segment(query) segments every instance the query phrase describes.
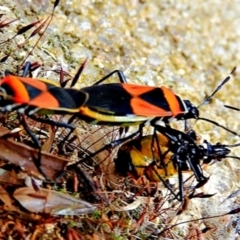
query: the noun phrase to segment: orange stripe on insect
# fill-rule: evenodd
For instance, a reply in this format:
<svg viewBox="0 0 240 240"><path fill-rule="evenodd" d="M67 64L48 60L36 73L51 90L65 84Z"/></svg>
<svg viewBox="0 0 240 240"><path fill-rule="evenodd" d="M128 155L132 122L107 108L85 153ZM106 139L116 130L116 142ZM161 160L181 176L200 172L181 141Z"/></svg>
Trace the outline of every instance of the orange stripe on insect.
<svg viewBox="0 0 240 240"><path fill-rule="evenodd" d="M172 116L172 112L164 110L157 106L147 102L146 101L141 99L142 98L134 97L130 100L130 104L132 108L134 114L138 115L142 115L148 117L154 117L158 116L165 117L170 117Z"/></svg>
<svg viewBox="0 0 240 240"><path fill-rule="evenodd" d="M180 107L179 101L174 93L169 89L163 86L161 88L164 94L164 96L166 99L171 110L173 117L174 117L181 113L185 113L186 111L187 110L183 111L181 109L181 105ZM185 105L182 100L181 103ZM186 106L183 107L186 109Z"/></svg>
<svg viewBox="0 0 240 240"><path fill-rule="evenodd" d="M50 93L48 92L44 92L40 94L32 100L31 99L28 103L28 105L33 106L35 106L39 108L50 109L55 109L60 107L58 99Z"/></svg>
<svg viewBox="0 0 240 240"><path fill-rule="evenodd" d="M39 90L42 91L46 91L48 90L47 86L44 81L43 79L43 81L31 78L22 77L18 77L20 81Z"/></svg>
<svg viewBox="0 0 240 240"><path fill-rule="evenodd" d="M124 89L126 91L132 96L138 96L145 93L149 93L148 92L153 90L157 88L156 87L144 86L132 84L123 84L125 83L121 84L121 85Z"/></svg>
<svg viewBox="0 0 240 240"><path fill-rule="evenodd" d="M20 81L18 77L9 75L3 78L0 83L1 83L1 87L3 87L3 89L6 85L8 88L9 89L11 89L11 96L15 104L16 103L26 103L30 100L29 93L26 88L24 84Z"/></svg>

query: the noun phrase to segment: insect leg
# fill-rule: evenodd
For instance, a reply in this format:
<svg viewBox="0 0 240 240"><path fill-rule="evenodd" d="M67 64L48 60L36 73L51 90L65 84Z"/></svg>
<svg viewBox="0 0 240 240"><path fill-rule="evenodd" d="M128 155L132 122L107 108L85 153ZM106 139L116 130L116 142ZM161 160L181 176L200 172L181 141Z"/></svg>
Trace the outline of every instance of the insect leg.
<svg viewBox="0 0 240 240"><path fill-rule="evenodd" d="M97 85L101 83L112 76L113 74L117 74L119 78L119 81L122 83L127 83L126 77L125 76L121 70L115 70L111 72L101 79L99 80L95 83L92 85Z"/></svg>
<svg viewBox="0 0 240 240"><path fill-rule="evenodd" d="M89 158L92 158L101 152L108 149L111 149L125 142L126 141L131 139L135 137L139 134L139 131L138 131L134 133L129 136L113 141L110 143L101 148L93 153L88 155L86 158L82 159L75 163L71 165L67 168L68 170L73 169L80 163L84 161Z"/></svg>
<svg viewBox="0 0 240 240"><path fill-rule="evenodd" d="M27 124L25 119L23 115L19 113L18 112L18 116L25 130L29 135L32 139L35 145L37 146L38 150L38 154L37 158L33 158L35 165L39 172L46 178L46 176L42 169L41 168L41 145L38 140L36 136L33 133Z"/></svg>

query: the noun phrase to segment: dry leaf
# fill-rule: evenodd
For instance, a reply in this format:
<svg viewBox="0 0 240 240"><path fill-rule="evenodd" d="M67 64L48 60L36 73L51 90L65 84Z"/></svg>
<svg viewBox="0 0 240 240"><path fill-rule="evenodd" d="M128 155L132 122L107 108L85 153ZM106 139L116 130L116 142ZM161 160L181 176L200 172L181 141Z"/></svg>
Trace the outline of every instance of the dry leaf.
<svg viewBox="0 0 240 240"><path fill-rule="evenodd" d="M22 182L23 181L19 179L17 175L14 171L8 171L4 169L0 168L0 182L5 183L12 184L16 185L14 184L21 184Z"/></svg>
<svg viewBox="0 0 240 240"><path fill-rule="evenodd" d="M38 172L38 171L33 161L33 159L37 159L38 155L38 150L32 148L25 145L26 144L19 143L9 139L1 139L0 137L0 158L4 160L6 160L19 166L29 171L33 171ZM54 155L42 152L41 155L41 167L46 176L49 180L56 180L56 179L65 168L69 161L67 159L55 156Z"/></svg>
<svg viewBox="0 0 240 240"><path fill-rule="evenodd" d="M55 215L74 215L85 214L96 210L96 207L95 207L89 203L71 196L67 194L47 189L39 188L39 191L36 192L33 188L28 187L24 187L16 190L13 195L16 200L25 208L29 211L34 212L40 212L49 213Z"/></svg>
<svg viewBox="0 0 240 240"><path fill-rule="evenodd" d="M55 138L55 132L53 130L53 126L49 125L48 123L47 126L49 133L49 137L47 141L43 144L42 149L42 150L46 152L50 152L51 149Z"/></svg>
<svg viewBox="0 0 240 240"><path fill-rule="evenodd" d="M5 202L3 203L9 207L12 207L12 201L7 191L0 185L0 198L2 202Z"/></svg>

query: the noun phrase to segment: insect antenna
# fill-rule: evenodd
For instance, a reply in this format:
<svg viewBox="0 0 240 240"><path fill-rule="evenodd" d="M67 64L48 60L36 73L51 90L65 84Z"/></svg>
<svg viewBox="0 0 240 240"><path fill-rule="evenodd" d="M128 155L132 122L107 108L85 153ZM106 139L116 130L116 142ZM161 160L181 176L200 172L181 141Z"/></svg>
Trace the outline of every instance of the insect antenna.
<svg viewBox="0 0 240 240"><path fill-rule="evenodd" d="M228 154L227 158L230 158L240 160L240 157L234 156L229 156Z"/></svg>
<svg viewBox="0 0 240 240"><path fill-rule="evenodd" d="M240 111L240 109L229 105L224 105L224 107L237 111Z"/></svg>
<svg viewBox="0 0 240 240"><path fill-rule="evenodd" d="M226 145L225 144L221 146L225 147L236 147L240 146L240 143L236 143L238 144Z"/></svg>
<svg viewBox="0 0 240 240"><path fill-rule="evenodd" d="M214 90L212 94L205 99L197 108L201 108L200 107L207 104L211 99L225 84L235 75L237 67L236 69L236 65L232 70L229 76L226 77L218 87Z"/></svg>
<svg viewBox="0 0 240 240"><path fill-rule="evenodd" d="M239 136L240 138L240 136L237 132L233 131L226 127L218 123L217 122L207 118L199 117L198 116L197 120L202 120L213 124L216 125L216 126L221 128L231 133L236 136Z"/></svg>
<svg viewBox="0 0 240 240"><path fill-rule="evenodd" d="M238 144L226 145L221 145L226 148L236 147L240 146L240 143L236 143ZM240 160L240 157L235 156L231 156L228 155L225 157L230 158Z"/></svg>
<svg viewBox="0 0 240 240"><path fill-rule="evenodd" d="M197 108L201 108L199 107L206 105L210 100L225 84L235 75L236 71L236 65L232 70L231 72L221 83L213 92L213 93L204 100ZM197 117L196 121L198 120L202 120L213 124L231 133L236 136L240 136L237 132L233 131L222 125L221 125L215 121L202 117ZM236 108L225 105L224 106L234 109ZM237 110L239 110L240 111L239 109L235 109Z"/></svg>

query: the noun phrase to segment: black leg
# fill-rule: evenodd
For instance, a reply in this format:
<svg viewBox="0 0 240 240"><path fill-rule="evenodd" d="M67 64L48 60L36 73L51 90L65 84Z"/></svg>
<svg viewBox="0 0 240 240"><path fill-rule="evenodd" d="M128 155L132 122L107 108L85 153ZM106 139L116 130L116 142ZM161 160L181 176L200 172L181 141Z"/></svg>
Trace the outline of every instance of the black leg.
<svg viewBox="0 0 240 240"><path fill-rule="evenodd" d="M68 128L72 130L73 130L76 128L70 124L61 122L57 122L50 119L46 119L38 118L33 115L26 115L30 118L38 122L47 123L45 124L53 125L57 127L61 127Z"/></svg>
<svg viewBox="0 0 240 240"><path fill-rule="evenodd" d="M117 74L119 78L119 81L122 83L127 83L126 77L125 76L121 70L115 70L110 73L106 75L106 76L99 80L95 83L92 85L97 85L101 83L112 76L113 74Z"/></svg>
<svg viewBox="0 0 240 240"><path fill-rule="evenodd" d="M180 201L183 201L184 197L184 188L183 179L182 172L181 159L180 161L179 156L177 156L178 168L178 175L179 187L179 191Z"/></svg>
<svg viewBox="0 0 240 240"><path fill-rule="evenodd" d="M153 165L152 167L152 168L155 173L158 177L159 179L163 184L165 188L167 188L174 197L176 199L180 201L182 201L181 197L180 200L177 195L179 194L175 194L172 188L165 180L158 172L154 167ZM155 161L154 160L152 164L155 165L157 165Z"/></svg>
<svg viewBox="0 0 240 240"><path fill-rule="evenodd" d="M73 125L69 124L70 121L71 123L73 120L71 121L72 117L74 120L73 115L68 122L68 123L66 123L58 122L48 119L44 119L38 118L32 115L31 115L29 116L28 117L38 122L40 122L44 123L58 127L62 127L70 129L69 133L66 135L60 143L59 145L59 149L61 149L62 148L64 144L72 133L74 131L75 127Z"/></svg>
<svg viewBox="0 0 240 240"><path fill-rule="evenodd" d="M33 159L36 167L41 174L46 178L47 178L45 174L41 168L41 145L38 140L37 137L36 137L28 126L23 115L18 113L19 118L25 130L29 135L32 139L38 150L38 157Z"/></svg>
<svg viewBox="0 0 240 240"><path fill-rule="evenodd" d="M31 63L27 61L24 67L22 77L26 77L28 74L29 72L31 75Z"/></svg>
<svg viewBox="0 0 240 240"><path fill-rule="evenodd" d="M69 170L74 169L77 165L86 160L90 158L93 158L94 157L101 152L105 150L113 148L125 142L126 141L131 139L135 137L139 134L139 131L136 132L127 137L120 139L114 141L109 144L108 144L91 154L90 154L85 158L81 160L76 163L73 164L68 167L67 166L67 170Z"/></svg>
<svg viewBox="0 0 240 240"><path fill-rule="evenodd" d="M161 143L159 141L156 130L154 128L154 132L152 140L152 149L154 145L154 141L156 141L157 148L159 159L158 158L158 163L159 163L161 167L163 167L165 172L165 176L168 176L168 174L165 162L164 161L165 156L166 158L166 153L163 154L161 150L160 145ZM153 152L152 155L154 155Z"/></svg>

